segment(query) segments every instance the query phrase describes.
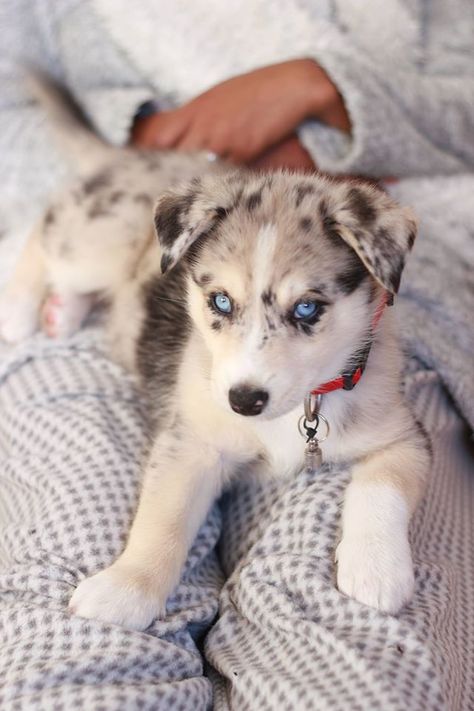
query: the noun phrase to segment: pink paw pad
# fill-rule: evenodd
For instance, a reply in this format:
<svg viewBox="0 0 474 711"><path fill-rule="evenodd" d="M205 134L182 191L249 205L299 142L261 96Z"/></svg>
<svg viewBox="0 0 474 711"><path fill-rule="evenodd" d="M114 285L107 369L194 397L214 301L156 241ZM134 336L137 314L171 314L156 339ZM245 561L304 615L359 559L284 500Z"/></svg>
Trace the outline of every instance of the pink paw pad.
<svg viewBox="0 0 474 711"><path fill-rule="evenodd" d="M76 332L81 326L83 321L89 312L93 302L92 296L88 295L60 295L54 292L46 300L43 306L42 319L42 327L44 332L51 338L66 338Z"/></svg>

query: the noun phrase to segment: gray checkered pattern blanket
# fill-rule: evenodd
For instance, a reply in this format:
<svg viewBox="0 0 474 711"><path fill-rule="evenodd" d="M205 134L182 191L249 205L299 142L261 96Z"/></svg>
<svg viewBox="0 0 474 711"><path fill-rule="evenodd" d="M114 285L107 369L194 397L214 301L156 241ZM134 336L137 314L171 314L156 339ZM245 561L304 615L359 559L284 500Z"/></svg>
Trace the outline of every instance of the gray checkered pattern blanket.
<svg viewBox="0 0 474 711"><path fill-rule="evenodd" d="M123 545L136 501L146 418L132 378L108 359L102 346L100 329L89 327L65 344L55 343L40 335L18 348L0 351L0 708L4 711L22 710L203 709L305 709L411 711L474 709L474 477L465 424L441 383L440 376L466 417L472 417L472 379L463 354L472 352L471 314L463 282L469 275L465 262L472 227L462 211L450 216L453 238L449 243L436 219L435 202L446 211L434 185L431 208L425 194L426 226L407 276L399 310L411 350L418 356L406 379L407 394L434 442L435 461L427 493L411 528L416 571L416 593L413 603L396 618L381 614L341 595L335 587L334 552L338 537L340 504L351 466L302 473L292 481L276 483L240 482L213 508L192 549L183 578L168 607L168 616L141 633L71 616L65 607L76 582L111 562ZM435 346L442 332L453 353ZM410 192L423 210L423 201L412 184ZM437 265L436 280L430 270L430 260Z"/></svg>

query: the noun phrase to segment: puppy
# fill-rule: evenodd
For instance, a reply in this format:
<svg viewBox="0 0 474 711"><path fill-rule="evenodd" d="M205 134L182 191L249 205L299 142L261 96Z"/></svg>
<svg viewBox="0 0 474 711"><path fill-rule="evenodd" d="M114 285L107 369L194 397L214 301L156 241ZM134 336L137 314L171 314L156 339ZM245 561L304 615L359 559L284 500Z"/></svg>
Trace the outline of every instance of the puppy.
<svg viewBox="0 0 474 711"><path fill-rule="evenodd" d="M207 164L205 157L141 156L128 151L113 151L100 156L101 165L79 182L49 210L29 242L4 299L8 305L0 325L4 337L23 336L36 327L40 305L49 289L55 296L46 300L44 322L51 335L66 335L79 326L91 305L93 294L109 301L108 328L112 355L138 374L151 409L151 443L144 471L140 501L125 549L113 565L80 583L69 604L76 614L142 630L166 611L166 601L177 584L190 546L214 499L242 468L262 476L294 476L304 466L305 444L298 427L306 403L308 433L325 462L352 461L352 480L345 493L341 540L336 551L338 588L345 594L388 613L397 613L413 594L414 578L408 535L409 521L420 497L430 460L426 442L400 394L401 357L392 312L384 306L397 291L406 256L414 241L416 226L412 215L379 190L364 184L280 172L267 177ZM160 194L154 213L157 245L147 224L145 204L152 193ZM199 176L163 191L165 185L193 171ZM66 130L78 131L70 120Z"/></svg>

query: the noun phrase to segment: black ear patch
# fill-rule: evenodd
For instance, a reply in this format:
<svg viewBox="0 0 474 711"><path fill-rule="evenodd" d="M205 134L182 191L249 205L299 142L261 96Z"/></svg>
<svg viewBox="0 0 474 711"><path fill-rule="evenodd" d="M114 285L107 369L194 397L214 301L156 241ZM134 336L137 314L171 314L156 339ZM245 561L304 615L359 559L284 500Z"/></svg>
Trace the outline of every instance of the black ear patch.
<svg viewBox="0 0 474 711"><path fill-rule="evenodd" d="M183 220L189 212L196 198L196 193L192 191L182 195L169 194L162 197L159 201L155 211L154 221L155 227L160 243L163 248L170 248L183 229Z"/></svg>
<svg viewBox="0 0 474 711"><path fill-rule="evenodd" d="M228 209L218 204L213 204L212 200L194 182L184 188L165 193L158 201L155 209L154 222L157 235L163 251L161 262L162 273L168 272L188 251L196 241L209 235L215 228L228 214Z"/></svg>
<svg viewBox="0 0 474 711"><path fill-rule="evenodd" d="M348 199L350 207L360 224L366 227L372 226L376 219L377 215L377 211L372 199L368 197L363 190L356 186L354 186L348 190Z"/></svg>
<svg viewBox="0 0 474 711"><path fill-rule="evenodd" d="M401 277L407 255L413 245L417 229L417 222L411 210L400 206L381 190L363 183L356 185L340 186L340 190L330 198L326 197L320 206L320 213L325 231L330 233L331 239L342 238L354 251L369 273L389 292L394 293L398 291ZM360 279L360 269L356 269L353 275L341 276L341 285L349 293L353 284Z"/></svg>

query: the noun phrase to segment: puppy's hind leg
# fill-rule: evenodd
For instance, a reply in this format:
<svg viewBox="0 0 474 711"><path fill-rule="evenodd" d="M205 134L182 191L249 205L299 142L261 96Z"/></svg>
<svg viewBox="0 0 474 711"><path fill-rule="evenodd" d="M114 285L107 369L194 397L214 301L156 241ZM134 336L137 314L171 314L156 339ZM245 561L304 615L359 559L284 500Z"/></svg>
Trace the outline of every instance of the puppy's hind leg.
<svg viewBox="0 0 474 711"><path fill-rule="evenodd" d="M38 226L30 237L21 255L12 277L0 297L0 338L9 343L16 343L33 334L38 328L40 311L47 289L47 277L44 251L41 244L41 237L42 231Z"/></svg>
<svg viewBox="0 0 474 711"><path fill-rule="evenodd" d="M42 313L42 329L50 338L66 338L77 332L95 304L95 294L82 294L62 292L63 293L53 293L48 296L43 306Z"/></svg>

